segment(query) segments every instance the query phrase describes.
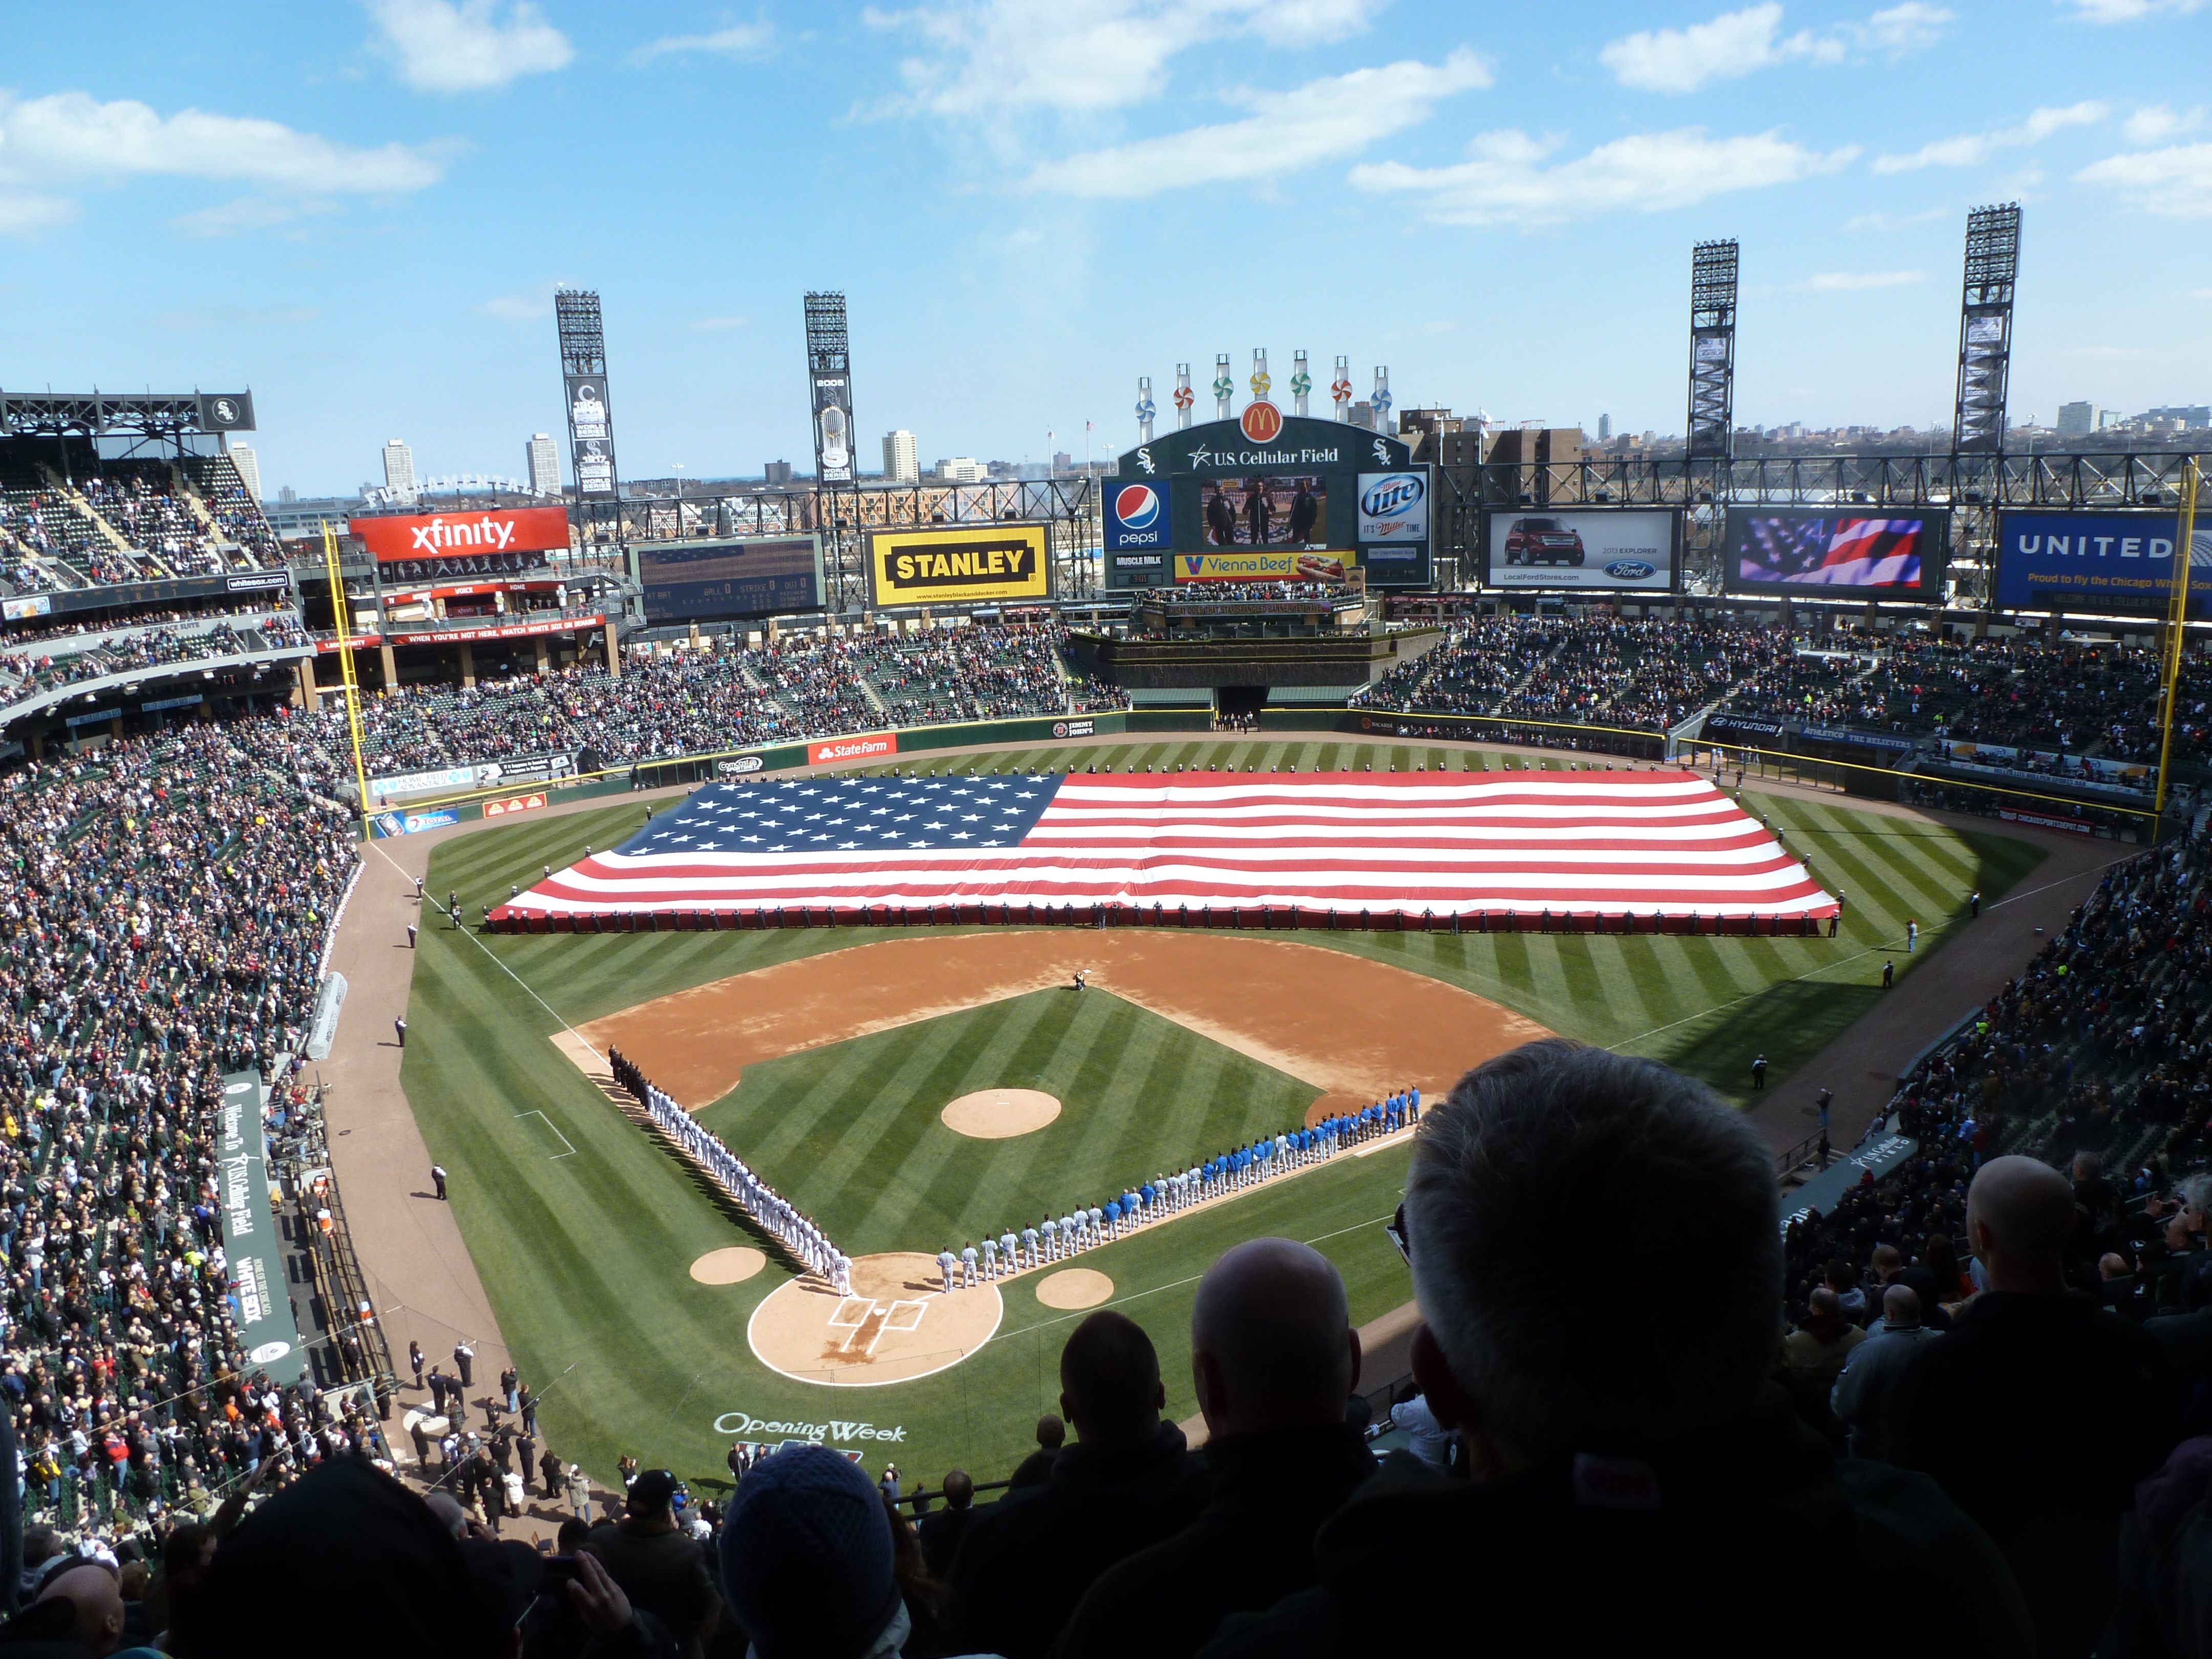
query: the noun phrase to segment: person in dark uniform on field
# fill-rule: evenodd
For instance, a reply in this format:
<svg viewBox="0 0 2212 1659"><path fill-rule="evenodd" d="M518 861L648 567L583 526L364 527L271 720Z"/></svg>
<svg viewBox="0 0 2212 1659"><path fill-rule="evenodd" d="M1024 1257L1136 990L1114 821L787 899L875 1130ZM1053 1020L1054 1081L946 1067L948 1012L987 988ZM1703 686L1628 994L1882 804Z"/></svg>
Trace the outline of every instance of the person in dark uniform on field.
<svg viewBox="0 0 2212 1659"><path fill-rule="evenodd" d="M1294 544L1304 544L1310 540L1319 512L1319 504L1310 489L1309 480L1302 477L1297 481L1289 514L1290 540Z"/></svg>
<svg viewBox="0 0 2212 1659"><path fill-rule="evenodd" d="M1755 1091L1765 1090L1768 1060L1762 1052L1754 1060L1752 1065L1753 1086Z"/></svg>
<svg viewBox="0 0 2212 1659"><path fill-rule="evenodd" d="M1249 486L1246 514L1250 532L1251 545L1264 545L1269 541L1272 500L1265 480L1255 478Z"/></svg>
<svg viewBox="0 0 2212 1659"><path fill-rule="evenodd" d="M1894 979L1894 963L1893 960L1884 962L1881 988L1886 991L1893 988Z"/></svg>
<svg viewBox="0 0 2212 1659"><path fill-rule="evenodd" d="M1206 507L1206 519L1210 538L1218 545L1229 546L1234 544L1236 516L1221 486L1217 483Z"/></svg>

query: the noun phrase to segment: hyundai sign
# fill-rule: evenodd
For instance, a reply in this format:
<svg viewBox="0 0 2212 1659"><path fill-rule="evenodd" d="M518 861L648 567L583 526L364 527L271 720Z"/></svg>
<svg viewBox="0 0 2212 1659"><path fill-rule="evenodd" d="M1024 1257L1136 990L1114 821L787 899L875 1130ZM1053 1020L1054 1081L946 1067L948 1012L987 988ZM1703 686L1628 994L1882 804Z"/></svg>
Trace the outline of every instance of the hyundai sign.
<svg viewBox="0 0 2212 1659"><path fill-rule="evenodd" d="M1164 482L1126 483L1111 489L1107 497L1105 545L1108 551L1164 550L1171 545L1171 525L1169 504L1169 484Z"/></svg>
<svg viewBox="0 0 2212 1659"><path fill-rule="evenodd" d="M2008 511L2000 514L1996 603L2002 608L2140 614L2161 613L2171 601L2178 515L2150 512L2097 513ZM2199 520L2190 571L2190 614L2201 615L2212 589L2212 525Z"/></svg>

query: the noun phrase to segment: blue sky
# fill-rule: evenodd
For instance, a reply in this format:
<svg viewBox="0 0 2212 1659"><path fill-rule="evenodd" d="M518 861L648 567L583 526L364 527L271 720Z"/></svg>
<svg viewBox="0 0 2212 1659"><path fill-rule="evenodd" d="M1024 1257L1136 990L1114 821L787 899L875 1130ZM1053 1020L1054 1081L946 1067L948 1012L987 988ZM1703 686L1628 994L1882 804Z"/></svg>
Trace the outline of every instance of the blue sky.
<svg viewBox="0 0 2212 1659"><path fill-rule="evenodd" d="M1344 352L1360 388L1387 362L1397 399L1552 423L1680 430L1690 244L1719 235L1744 243L1737 412L1745 422L1926 423L1951 411L1962 225L1969 205L2016 198L2027 210L2011 409L2045 418L2075 397L2124 409L2212 398L2212 3L2203 0L1476 5L1374 0L919 0L877 7L333 0L319 4L9 6L0 75L0 387L254 389L264 487L344 491L373 477L384 439L407 437L420 471L520 472L525 437L562 419L549 294L560 283L602 291L618 451L625 477L754 473L771 457L809 465L799 295L818 285L849 294L861 453L893 426L915 430L922 456L1043 457L1048 428L1079 455L1087 418L1100 454L1133 441L1135 376L1148 372L1164 410L1175 365L1268 350L1279 388L1303 346L1320 376Z"/></svg>

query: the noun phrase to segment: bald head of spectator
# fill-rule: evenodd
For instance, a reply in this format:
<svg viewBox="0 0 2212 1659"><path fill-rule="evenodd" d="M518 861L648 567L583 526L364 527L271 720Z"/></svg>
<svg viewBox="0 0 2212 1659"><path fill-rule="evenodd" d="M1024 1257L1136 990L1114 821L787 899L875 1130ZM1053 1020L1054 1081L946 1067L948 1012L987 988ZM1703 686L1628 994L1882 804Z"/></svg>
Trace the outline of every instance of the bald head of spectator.
<svg viewBox="0 0 2212 1659"><path fill-rule="evenodd" d="M2116 1252L2107 1252L2100 1258L2098 1264L2100 1278L2107 1281L2128 1277L2133 1270L2126 1257Z"/></svg>
<svg viewBox="0 0 2212 1659"><path fill-rule="evenodd" d="M75 1607L74 1637L94 1659L101 1659L118 1648L126 1613L116 1575L103 1565L88 1564L64 1570L47 1583L37 1599L41 1603L64 1599Z"/></svg>
<svg viewBox="0 0 2212 1659"><path fill-rule="evenodd" d="M1134 1322L1117 1312L1102 1310L1087 1316L1070 1336L1060 1356L1061 1413L1074 1428L1079 1443L1097 1448L1134 1443L1144 1440L1157 1425L1165 1401L1156 1351L1148 1335Z"/></svg>
<svg viewBox="0 0 2212 1659"><path fill-rule="evenodd" d="M1967 1230L1973 1256L1981 1262L1990 1290L2057 1295L2065 1290L2063 1257L2078 1218L2073 1192L2065 1176L2039 1160L2021 1155L1992 1158L1976 1174L1968 1192Z"/></svg>
<svg viewBox="0 0 2212 1659"><path fill-rule="evenodd" d="M1349 1326L1346 1294L1340 1277L1328 1260L1306 1245L1279 1238L1261 1238L1239 1245L1223 1255L1202 1277L1192 1316L1193 1372L1198 1400L1211 1435L1218 1439L1254 1431L1339 1424L1358 1371L1358 1341Z"/></svg>
<svg viewBox="0 0 2212 1659"><path fill-rule="evenodd" d="M1875 1247L1870 1256L1870 1265L1877 1281L1886 1285L1905 1268L1906 1264L1901 1252L1893 1244L1882 1243Z"/></svg>
<svg viewBox="0 0 2212 1659"><path fill-rule="evenodd" d="M1917 1291L1908 1285L1892 1285L1883 1293L1882 1304L1884 1322L1893 1329L1918 1327L1921 1320L1920 1299Z"/></svg>

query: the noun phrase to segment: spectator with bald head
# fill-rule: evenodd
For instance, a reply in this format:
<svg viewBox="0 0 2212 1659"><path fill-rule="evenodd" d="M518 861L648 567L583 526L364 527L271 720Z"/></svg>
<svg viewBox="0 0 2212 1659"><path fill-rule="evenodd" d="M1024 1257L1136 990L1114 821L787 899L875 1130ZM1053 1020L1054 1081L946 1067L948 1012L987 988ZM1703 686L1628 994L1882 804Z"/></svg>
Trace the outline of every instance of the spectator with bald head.
<svg viewBox="0 0 2212 1659"><path fill-rule="evenodd" d="M1112 1565L1182 1529L1195 1519L1209 1495L1206 1467L1189 1451L1182 1430L1159 1418L1165 1398L1155 1348L1144 1330L1120 1312L1102 1309L1081 1321L1065 1345L1060 1359L1060 1413L1074 1429L1075 1442L1059 1453L1044 1483L1015 1491L975 1514L954 1562L950 1584L951 1652L989 1652L1011 1659L1042 1659L1091 1582Z"/></svg>
<svg viewBox="0 0 2212 1659"><path fill-rule="evenodd" d="M2063 1175L2032 1158L1995 1158L1979 1170L1968 1190L1966 1237L1989 1286L1956 1316L1949 1334L1923 1346L1889 1392L1887 1455L1893 1462L1926 1472L1984 1526L2007 1557L2032 1611L2044 1659L2089 1653L2099 1639L2112 1605L2118 1521L2132 1502L2134 1485L2157 1468L2175 1439L2179 1406L2170 1373L2154 1343L2140 1328L2067 1286L2064 1262L2078 1217L2075 1192Z"/></svg>
<svg viewBox="0 0 2212 1659"><path fill-rule="evenodd" d="M1235 1247L1214 1263L1200 1282L1192 1316L1193 1380L1209 1435L1204 1450L1213 1475L1213 1499L1193 1526L1111 1568L1090 1589L1053 1650L1054 1659L1126 1659L1129 1608L1141 1608L1146 1653L1176 1659L1196 1653L1229 1613L1262 1608L1313 1582L1312 1537L1318 1528L1376 1468L1361 1434L1344 1423L1343 1403L1358 1378L1359 1346L1348 1322L1346 1291L1334 1266L1309 1246L1265 1237Z"/></svg>
<svg viewBox="0 0 2212 1659"><path fill-rule="evenodd" d="M1256 1617L1232 1616L1205 1651L1207 1659L1321 1659L1350 1653L1522 1656L1656 1651L1864 1654L1868 1629L1808 1606L1805 1576L1881 1587L1882 1646L1918 1654L2017 1656L2033 1643L2017 1589L1990 1540L1928 1479L1832 1455L1771 1381L1782 1285L1781 1227L1771 1158L1757 1132L1702 1084L1657 1063L1554 1039L1526 1045L1472 1071L1419 1124L1405 1194L1406 1246L1423 1322L1413 1334L1412 1370L1438 1421L1460 1432L1470 1478L1455 1480L1395 1452L1315 1536L1316 1583ZM1698 1292L1694 1315L1641 1290L1627 1269L1642 1260L1693 1264ZM1617 1287L1594 1314L1589 1286Z"/></svg>
<svg viewBox="0 0 2212 1659"><path fill-rule="evenodd" d="M0 1653L33 1655L82 1654L100 1659L118 1653L127 1615L116 1571L107 1565L89 1561L58 1571L46 1580L33 1606L0 1631Z"/></svg>
<svg viewBox="0 0 2212 1659"><path fill-rule="evenodd" d="M1859 1456L1879 1456L1883 1440L1883 1429L1888 1395L1902 1369L1917 1355L1918 1345L1940 1334L1923 1323L1918 1295L1909 1285L1892 1284L1882 1293L1883 1317L1867 1333L1868 1340L1853 1348L1832 1390L1832 1413L1846 1431L1848 1450Z"/></svg>

